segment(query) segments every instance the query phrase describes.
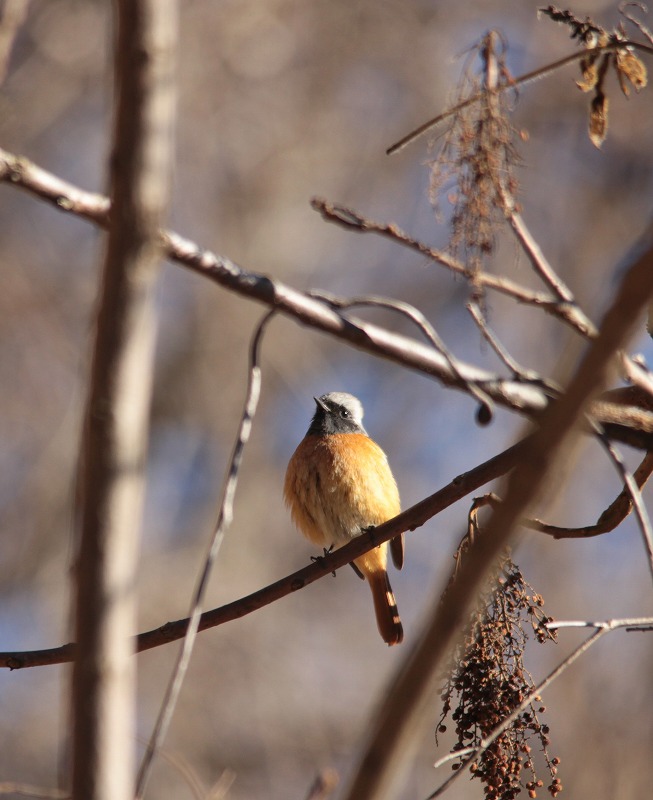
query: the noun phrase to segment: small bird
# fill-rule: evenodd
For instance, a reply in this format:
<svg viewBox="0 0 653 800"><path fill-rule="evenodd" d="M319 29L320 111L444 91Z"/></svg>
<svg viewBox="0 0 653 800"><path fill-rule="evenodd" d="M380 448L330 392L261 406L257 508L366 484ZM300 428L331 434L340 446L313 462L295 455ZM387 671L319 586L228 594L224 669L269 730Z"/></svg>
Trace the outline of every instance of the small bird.
<svg viewBox="0 0 653 800"><path fill-rule="evenodd" d="M306 434L290 459L285 477L284 497L294 522L308 540L323 548L340 547L365 530L383 523L400 512L399 492L384 452L367 434L362 424L363 406L357 398L345 392L332 392L315 399L316 410ZM355 560L352 565L359 576L367 579L372 592L377 624L382 638L389 645L399 644L403 638L403 630L387 571L387 543L383 543ZM390 547L393 562L399 570L403 566L404 543L402 534L391 540Z"/></svg>

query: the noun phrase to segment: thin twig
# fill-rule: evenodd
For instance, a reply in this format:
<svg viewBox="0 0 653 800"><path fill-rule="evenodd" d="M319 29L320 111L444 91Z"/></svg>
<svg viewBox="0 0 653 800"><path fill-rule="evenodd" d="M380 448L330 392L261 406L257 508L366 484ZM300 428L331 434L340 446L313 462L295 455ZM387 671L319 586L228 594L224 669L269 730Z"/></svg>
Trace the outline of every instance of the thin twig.
<svg viewBox="0 0 653 800"><path fill-rule="evenodd" d="M647 11L646 7L643 3L635 2L622 2L619 6L619 12L627 19L646 37L652 46L653 44L653 34L649 28L640 20L630 14L625 10L630 6L635 7L642 11Z"/></svg>
<svg viewBox="0 0 653 800"><path fill-rule="evenodd" d="M556 539L577 538L589 538L613 531L631 512L633 506L629 487L624 487L617 497L601 514L597 522L592 525L577 527L567 527L552 525L539 519L524 520L523 524L531 529L551 535ZM653 472L653 452L648 452L633 475L636 486L641 490Z"/></svg>
<svg viewBox="0 0 653 800"><path fill-rule="evenodd" d="M448 253L434 248L412 237L395 224L380 223L364 216L350 208L335 204L320 198L313 198L311 204L326 220L362 233L374 233L389 239L416 252L445 267L456 274L469 278L470 272L466 265ZM585 318L573 303L558 298L552 294L531 290L505 277L486 272L474 273L474 279L479 289L490 289L509 296L522 304L535 306L554 316L584 336L589 336L594 328L593 324L588 325Z"/></svg>
<svg viewBox="0 0 653 800"><path fill-rule="evenodd" d="M649 570L653 580L653 533L649 516L641 495L638 484L623 460L620 453L609 440L600 426L594 424L598 438L615 466L621 478L630 497L630 502L635 512L638 522L648 560Z"/></svg>
<svg viewBox="0 0 653 800"><path fill-rule="evenodd" d="M467 308L478 327L482 335L500 360L510 371L513 377L521 382L528 383L539 386L552 396L558 396L562 388L533 371L524 369L509 353L489 326L486 321L477 301L472 301L467 304Z"/></svg>
<svg viewBox="0 0 653 800"><path fill-rule="evenodd" d="M510 226L523 249L536 273L557 299L559 305L565 309L566 320L585 336L593 338L597 333L596 327L578 305L572 292L556 272L548 261L539 245L528 229L521 215L517 210L515 201L505 181L499 177L497 181L497 189L503 205L505 214Z"/></svg>
<svg viewBox="0 0 653 800"><path fill-rule="evenodd" d="M651 629L653 626L653 617L637 617L635 618L623 618L600 621L576 620L554 620L544 623L545 627L554 630L572 627L589 627L599 629L614 630L620 628L624 628L628 631L644 629Z"/></svg>
<svg viewBox="0 0 653 800"><path fill-rule="evenodd" d="M311 291L310 295L323 300L334 308L343 309L358 307L378 307L395 311L405 316L415 323L434 348L443 355L453 373L457 375L460 381L464 381L463 376L458 373L456 360L434 328L420 311L412 305L406 302L377 296L366 296L347 298L340 298L324 291ZM494 405L491 399L477 383L471 382L466 385L469 392L485 410L482 416L484 423L488 423L492 419Z"/></svg>
<svg viewBox="0 0 653 800"><path fill-rule="evenodd" d="M224 485L216 523L212 533L200 576L193 596L189 618L184 634L183 642L171 675L157 720L143 758L137 779L136 798L142 798L154 758L166 735L189 663L193 647L199 628L202 609L209 578L225 535L233 517L233 503L244 451L249 438L260 395L261 373L259 362L260 346L265 328L275 312L270 310L260 321L253 336L250 350L247 394L235 444L232 452Z"/></svg>
<svg viewBox="0 0 653 800"><path fill-rule="evenodd" d="M501 87L500 91L513 90L519 86L541 79L568 64L595 54L612 50L630 47L653 55L653 47L629 40L617 43L613 42L604 45L586 49L574 53L562 58L557 61L512 79L509 83ZM449 118L471 105L483 99L485 92L480 92L425 122L397 141L386 150L386 155L392 155L398 152L406 146Z"/></svg>

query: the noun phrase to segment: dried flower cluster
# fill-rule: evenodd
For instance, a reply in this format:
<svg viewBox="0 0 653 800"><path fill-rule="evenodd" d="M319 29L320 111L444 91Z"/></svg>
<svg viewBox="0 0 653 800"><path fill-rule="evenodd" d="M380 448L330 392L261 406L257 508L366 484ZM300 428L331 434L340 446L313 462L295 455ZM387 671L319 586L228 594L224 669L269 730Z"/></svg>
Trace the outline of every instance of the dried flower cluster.
<svg viewBox="0 0 653 800"><path fill-rule="evenodd" d="M436 731L436 738L447 730L445 722L449 716L455 724L457 742L453 749L462 751L478 746L534 689L533 679L522 661L525 647L531 633L539 643L555 640L555 636L544 625L550 618L543 613L543 599L524 579L518 567L506 556L481 609L475 614L470 635L457 654L456 665L442 692L443 709ZM532 799L545 783L537 775L532 742L542 751L550 777L547 789L554 798L563 789L557 774L560 759L549 755L549 727L540 720L545 710L540 698L536 698L498 738L470 765L472 775L483 783L487 800L512 800L525 788ZM462 758L452 766L455 771L461 767Z"/></svg>

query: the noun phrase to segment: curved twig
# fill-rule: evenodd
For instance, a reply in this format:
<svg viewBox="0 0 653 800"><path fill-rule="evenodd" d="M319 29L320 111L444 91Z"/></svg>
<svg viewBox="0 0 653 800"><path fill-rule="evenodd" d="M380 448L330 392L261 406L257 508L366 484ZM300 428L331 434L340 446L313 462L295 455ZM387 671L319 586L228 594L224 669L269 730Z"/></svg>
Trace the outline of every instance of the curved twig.
<svg viewBox="0 0 653 800"><path fill-rule="evenodd" d="M163 698L159 714L140 766L136 788L136 798L142 798L153 760L166 735L187 670L195 640L200 626L203 604L209 579L225 534L233 518L233 505L243 453L249 438L260 395L261 375L259 362L260 346L265 328L275 312L270 310L258 324L250 347L248 385L242 416L227 472L216 522L212 533L200 576L192 600L190 613L183 634L183 643L177 658Z"/></svg>

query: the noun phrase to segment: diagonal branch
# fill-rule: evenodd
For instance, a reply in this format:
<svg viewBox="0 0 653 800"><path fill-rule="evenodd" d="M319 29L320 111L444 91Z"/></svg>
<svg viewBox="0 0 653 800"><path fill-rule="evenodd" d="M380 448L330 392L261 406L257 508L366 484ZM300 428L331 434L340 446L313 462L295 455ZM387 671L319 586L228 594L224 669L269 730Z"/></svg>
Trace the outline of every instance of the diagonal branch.
<svg viewBox="0 0 653 800"><path fill-rule="evenodd" d="M458 476L447 485L394 518L354 539L345 546L325 555L309 565L256 592L213 610L203 613L200 619L199 630L203 630L238 619L298 590L344 566L367 551L403 532L415 530L431 518L476 489L513 468L525 451L528 440L523 440L485 462ZM71 643L61 647L34 651L0 653L0 667L15 669L63 663L73 660L76 646ZM189 619L180 619L137 636L135 648L139 653L179 639L185 635Z"/></svg>
<svg viewBox="0 0 653 800"><path fill-rule="evenodd" d="M265 275L246 271L225 257L213 253L173 232L165 232L161 234L166 255L169 259L244 297L260 302L301 323L340 339L364 351L435 378L445 385L465 392L470 384L478 385L496 404L533 418L539 417L549 404L546 394L538 388L515 380L506 380L497 375L457 359L454 372L442 354L414 339L353 317L345 317L324 302ZM79 189L28 161L0 149L0 181L19 186L67 213L72 213L105 228L109 221L110 203L105 197ZM634 403L614 402L607 397L591 407L595 420L603 425L610 438L644 449L653 449L653 411ZM647 250L653 260L653 244L644 237L639 248ZM542 295L541 304L547 307L556 304L549 295ZM487 276L501 282L505 279ZM564 315L564 307L557 308Z"/></svg>
<svg viewBox="0 0 653 800"><path fill-rule="evenodd" d="M408 652L392 684L385 693L361 753L357 769L344 795L345 800L375 800L389 796L400 780L421 739L422 728L429 722L432 699L439 687L438 675L442 662L454 641L464 628L478 591L498 555L532 505L546 490L546 483L560 468L571 444L578 435L589 400L607 383L616 360L616 353L633 331L638 316L644 309L653 291L653 255L649 252L637 258L625 275L605 316L598 337L594 339L560 400L550 406L539 427L528 442L519 469L511 471L505 502L492 512L485 535L476 539L459 570L457 578L434 609L412 651Z"/></svg>

